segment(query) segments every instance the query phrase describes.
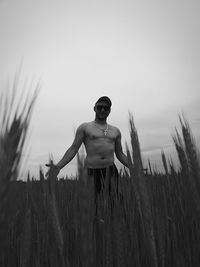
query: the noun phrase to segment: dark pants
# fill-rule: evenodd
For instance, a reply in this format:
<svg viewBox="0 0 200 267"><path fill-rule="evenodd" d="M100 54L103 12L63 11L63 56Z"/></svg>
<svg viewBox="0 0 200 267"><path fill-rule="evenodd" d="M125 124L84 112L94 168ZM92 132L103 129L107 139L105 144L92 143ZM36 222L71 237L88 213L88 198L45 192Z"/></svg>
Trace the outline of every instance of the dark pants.
<svg viewBox="0 0 200 267"><path fill-rule="evenodd" d="M103 248L104 244L103 239L103 233L104 225L101 223L104 222L104 216L102 217L101 211L99 200L101 199L97 198L101 195L101 193L105 194L107 198L108 196L109 202L108 200L109 205L111 208L111 215L112 217L112 213L114 202L115 201L113 195L118 195L119 181L119 174L115 164L112 165L105 168L96 168L98 169L88 168L87 171L88 175L88 179L93 179L92 183L94 184L95 207L94 230L94 235L96 242L96 266L103 266L103 262L100 261L100 259L103 259Z"/></svg>
<svg viewBox="0 0 200 267"><path fill-rule="evenodd" d="M118 195L118 191L119 185L118 186L119 180L119 174L115 164L114 164L104 168L88 168L88 179L93 178L94 183L95 201L96 203L96 200L100 193L101 193L107 188L109 196L113 193Z"/></svg>

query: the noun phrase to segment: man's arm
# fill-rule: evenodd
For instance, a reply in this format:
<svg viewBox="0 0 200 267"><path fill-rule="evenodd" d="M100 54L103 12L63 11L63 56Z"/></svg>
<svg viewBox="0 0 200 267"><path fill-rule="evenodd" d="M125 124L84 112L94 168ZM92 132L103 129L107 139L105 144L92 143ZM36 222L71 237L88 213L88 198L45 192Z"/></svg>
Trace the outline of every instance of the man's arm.
<svg viewBox="0 0 200 267"><path fill-rule="evenodd" d="M124 165L128 168L129 168L128 164L128 160L126 155L123 152L121 142L121 133L119 129L118 130L118 135L115 142L115 153L118 160Z"/></svg>
<svg viewBox="0 0 200 267"><path fill-rule="evenodd" d="M81 124L78 128L75 135L75 138L72 144L69 148L65 153L61 160L56 164L56 166L59 170L61 169L72 160L77 153L84 139L84 136L85 124Z"/></svg>

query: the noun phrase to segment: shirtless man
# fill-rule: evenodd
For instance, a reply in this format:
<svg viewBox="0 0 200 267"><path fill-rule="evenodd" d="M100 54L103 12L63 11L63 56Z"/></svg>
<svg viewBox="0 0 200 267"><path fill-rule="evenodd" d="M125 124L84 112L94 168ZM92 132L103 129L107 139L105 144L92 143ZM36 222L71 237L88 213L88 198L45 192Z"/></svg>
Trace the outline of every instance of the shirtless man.
<svg viewBox="0 0 200 267"><path fill-rule="evenodd" d="M117 168L114 163L114 153L119 161L128 168L128 161L126 156L123 152L121 142L121 133L118 128L107 123L107 118L111 111L111 101L108 97L104 96L97 100L94 107L95 115L95 120L81 124L76 131L75 138L72 144L66 152L61 160L57 164L52 166L48 164L46 166L53 167L59 173L60 169L61 169L72 160L77 153L83 142L86 150L85 169L86 167L89 176L94 176L95 190L98 194L102 188L101 178L105 179L107 169L111 176L118 176Z"/></svg>

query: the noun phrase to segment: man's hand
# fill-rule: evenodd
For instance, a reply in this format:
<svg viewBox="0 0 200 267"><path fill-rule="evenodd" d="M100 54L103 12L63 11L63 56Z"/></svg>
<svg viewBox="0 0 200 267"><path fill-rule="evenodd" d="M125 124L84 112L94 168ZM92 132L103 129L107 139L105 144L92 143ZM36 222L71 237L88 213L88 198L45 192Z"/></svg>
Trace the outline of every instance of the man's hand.
<svg viewBox="0 0 200 267"><path fill-rule="evenodd" d="M44 165L50 168L47 172L46 171L45 177L48 177L51 170L56 176L57 176L60 171L60 168L56 165L52 164L54 163L48 163L50 164L46 164Z"/></svg>

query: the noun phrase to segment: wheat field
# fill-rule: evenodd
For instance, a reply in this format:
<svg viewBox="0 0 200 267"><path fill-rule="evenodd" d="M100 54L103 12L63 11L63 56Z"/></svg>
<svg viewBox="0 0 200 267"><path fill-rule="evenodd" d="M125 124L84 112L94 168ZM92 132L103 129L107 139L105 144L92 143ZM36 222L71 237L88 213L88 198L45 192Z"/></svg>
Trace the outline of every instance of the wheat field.
<svg viewBox="0 0 200 267"><path fill-rule="evenodd" d="M159 267L188 266L195 267L200 265L200 168L199 153L189 125L184 118L180 117L181 132L175 129L175 134L172 136L180 163L179 171L175 170L173 162L162 152L161 156L165 173L154 171L149 163L148 173L143 168L138 134L131 113L129 119L131 148L125 148L128 157L130 174L124 170L120 170L119 183L119 191L117 195L114 182L112 194L108 196L108 189L105 185L105 191L98 197L98 208L97 217L95 213L94 190L93 182L83 175L82 166L79 166L79 175L73 179L62 178L58 180L52 169L46 179L41 168L39 177L28 176L26 181L20 181L18 176L22 154L29 126L30 119L36 96L32 97L21 110L14 110L4 94L1 98L0 164L0 267L7 267L55 267L82 266L147 267Z"/></svg>

